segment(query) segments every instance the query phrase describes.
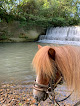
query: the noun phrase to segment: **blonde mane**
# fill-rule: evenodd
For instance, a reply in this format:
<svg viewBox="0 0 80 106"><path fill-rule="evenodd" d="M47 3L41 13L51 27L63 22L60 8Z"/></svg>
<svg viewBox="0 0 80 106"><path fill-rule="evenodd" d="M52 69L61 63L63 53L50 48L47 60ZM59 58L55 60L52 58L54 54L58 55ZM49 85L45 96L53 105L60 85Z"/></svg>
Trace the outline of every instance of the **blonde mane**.
<svg viewBox="0 0 80 106"><path fill-rule="evenodd" d="M42 72L42 74L47 76L48 77L53 77L51 76L56 77L54 76L55 70L55 64L57 65L63 76L65 81L69 87L73 88L75 90L80 92L80 49L79 47L71 46L61 46L57 47L51 46L53 47L47 46L45 46L41 48L36 54L34 58L32 63L34 68L36 69L36 73L40 75ZM50 58L48 54L48 50L51 48L53 48L55 51L55 61L51 59Z"/></svg>
<svg viewBox="0 0 80 106"><path fill-rule="evenodd" d="M54 75L54 68L55 68L52 61L54 61L50 59L48 54L48 50L52 47L48 46L44 46L46 47L42 47L36 54L33 60L32 65L33 63L33 68L35 68L37 74L40 75L41 75L41 72L44 77L45 77L45 76L50 78L50 77Z"/></svg>

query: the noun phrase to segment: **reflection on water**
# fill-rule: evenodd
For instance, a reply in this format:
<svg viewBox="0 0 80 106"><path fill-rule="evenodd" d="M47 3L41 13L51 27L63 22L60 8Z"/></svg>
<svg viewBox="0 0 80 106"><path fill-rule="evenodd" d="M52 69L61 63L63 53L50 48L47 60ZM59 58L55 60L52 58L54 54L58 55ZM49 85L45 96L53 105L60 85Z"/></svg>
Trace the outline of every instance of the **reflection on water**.
<svg viewBox="0 0 80 106"><path fill-rule="evenodd" d="M38 43L0 43L0 84L1 82L14 81L31 81L35 79L35 72L32 71L31 64L33 58L38 49L37 48Z"/></svg>

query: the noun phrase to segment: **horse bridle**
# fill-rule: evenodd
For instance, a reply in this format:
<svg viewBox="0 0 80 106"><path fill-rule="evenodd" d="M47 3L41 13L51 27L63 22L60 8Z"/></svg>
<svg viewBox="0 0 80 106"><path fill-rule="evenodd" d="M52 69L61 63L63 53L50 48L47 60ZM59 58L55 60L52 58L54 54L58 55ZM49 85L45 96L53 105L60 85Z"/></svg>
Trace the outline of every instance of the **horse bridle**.
<svg viewBox="0 0 80 106"><path fill-rule="evenodd" d="M33 88L33 89L44 92L46 92L48 88L48 85L45 85L37 83L35 79L34 85ZM37 85L37 86L36 87L36 85Z"/></svg>
<svg viewBox="0 0 80 106"><path fill-rule="evenodd" d="M56 104L58 104L58 106L60 106L58 102L61 102L65 100L71 96L72 93L73 93L73 91L67 97L61 100L57 100L55 99L55 93L54 93L54 90L61 81L61 80L63 80L63 77L61 76L56 83L52 83L53 81L50 82L48 85L38 84L35 79L34 86L33 86L33 89L37 90L37 91L40 91L45 93L45 97L44 97L44 100L46 98L47 99L47 97L49 97L49 95L52 96L52 99L51 98L49 98L52 102L54 104L54 100ZM36 106L38 106L38 104ZM48 96L46 97L46 96Z"/></svg>
<svg viewBox="0 0 80 106"><path fill-rule="evenodd" d="M48 93L46 92L51 90L50 89L50 88L54 90L57 86L58 83L62 80L62 76L61 76L58 81L54 84L55 83L51 83L54 81L52 81L47 85L40 84L36 82L36 79L34 83L33 89L44 92ZM37 86L36 87L36 85L37 85Z"/></svg>
<svg viewBox="0 0 80 106"><path fill-rule="evenodd" d="M45 85L37 83L35 79L33 89L37 90L38 91L44 92L45 96L44 94L45 97L44 98L45 101L49 96L49 95L53 97L51 98L53 99L49 98L52 102L54 105L54 102L58 104L58 106L61 106L57 103L63 101L70 97L73 92L74 91L70 92L72 93L70 94L65 98L61 100L56 100L55 98L55 94L54 90L61 81L63 81L63 77L61 73L61 72L57 66L58 65L55 65L56 69L55 67L55 72L60 72L60 74L61 74L59 79L55 82L54 79L51 79L48 85ZM37 104L37 106L38 106L38 105Z"/></svg>
<svg viewBox="0 0 80 106"><path fill-rule="evenodd" d="M53 82L52 79L48 85L46 85L40 84L35 81L37 80L35 80L33 88L34 89L38 91L44 92L44 100L42 101L45 101L49 96L50 94L54 99L55 95L54 90L57 86L60 81L62 80L62 76L61 76L58 81L54 84L55 83L51 83Z"/></svg>

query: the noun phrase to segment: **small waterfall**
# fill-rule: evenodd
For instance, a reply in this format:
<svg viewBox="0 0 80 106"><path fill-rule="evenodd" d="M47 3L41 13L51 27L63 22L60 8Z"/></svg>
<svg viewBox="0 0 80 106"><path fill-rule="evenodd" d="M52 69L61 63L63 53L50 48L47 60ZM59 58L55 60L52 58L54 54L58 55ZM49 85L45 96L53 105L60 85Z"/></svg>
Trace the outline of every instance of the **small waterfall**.
<svg viewBox="0 0 80 106"><path fill-rule="evenodd" d="M47 35L40 35L38 42L46 43L50 43L63 44L77 45L79 45L80 47L80 26L74 26L70 27L58 27L47 29L46 34Z"/></svg>

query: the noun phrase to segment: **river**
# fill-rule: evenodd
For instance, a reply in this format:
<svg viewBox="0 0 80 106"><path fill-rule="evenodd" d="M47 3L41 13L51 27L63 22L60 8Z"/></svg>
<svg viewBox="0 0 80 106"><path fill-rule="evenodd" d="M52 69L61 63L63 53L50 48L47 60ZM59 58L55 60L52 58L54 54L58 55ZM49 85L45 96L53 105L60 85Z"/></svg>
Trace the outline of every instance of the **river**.
<svg viewBox="0 0 80 106"><path fill-rule="evenodd" d="M33 58L38 49L37 46L40 43L34 43L28 42L30 43L0 43L0 86L2 82L3 83L19 82L17 83L22 82L33 82L36 77L35 73L32 69L32 64L31 66L32 60ZM43 45L45 45L44 43Z"/></svg>

